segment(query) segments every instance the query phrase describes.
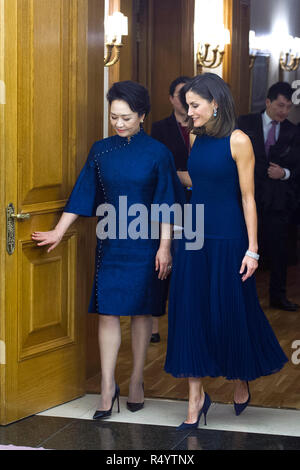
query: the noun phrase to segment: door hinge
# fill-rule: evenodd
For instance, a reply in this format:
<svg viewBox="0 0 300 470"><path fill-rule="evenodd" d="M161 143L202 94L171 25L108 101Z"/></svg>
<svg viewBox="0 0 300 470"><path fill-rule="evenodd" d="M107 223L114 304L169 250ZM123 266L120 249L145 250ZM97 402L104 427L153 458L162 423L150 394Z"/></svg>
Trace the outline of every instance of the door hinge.
<svg viewBox="0 0 300 470"><path fill-rule="evenodd" d="M0 340L0 365L2 365L6 364L6 345L4 341L2 340Z"/></svg>
<svg viewBox="0 0 300 470"><path fill-rule="evenodd" d="M6 89L5 82L2 80L0 80L0 104L6 104Z"/></svg>

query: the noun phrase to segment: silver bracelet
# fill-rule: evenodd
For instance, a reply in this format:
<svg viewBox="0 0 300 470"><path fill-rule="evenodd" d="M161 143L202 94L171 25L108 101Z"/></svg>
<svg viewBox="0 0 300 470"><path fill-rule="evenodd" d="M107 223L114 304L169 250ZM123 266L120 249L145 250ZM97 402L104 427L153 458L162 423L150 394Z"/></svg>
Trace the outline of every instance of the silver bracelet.
<svg viewBox="0 0 300 470"><path fill-rule="evenodd" d="M245 254L246 255L254 259L259 260L259 256L260 257L257 253L247 250Z"/></svg>

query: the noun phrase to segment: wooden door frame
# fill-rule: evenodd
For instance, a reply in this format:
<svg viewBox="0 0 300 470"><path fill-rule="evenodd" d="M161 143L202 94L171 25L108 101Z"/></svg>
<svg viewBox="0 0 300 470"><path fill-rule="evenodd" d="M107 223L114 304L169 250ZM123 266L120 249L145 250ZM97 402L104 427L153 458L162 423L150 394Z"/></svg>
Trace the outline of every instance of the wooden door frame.
<svg viewBox="0 0 300 470"><path fill-rule="evenodd" d="M11 339L16 331L17 296L12 296L12 302L8 303L6 293L7 289L14 289L14 282L17 282L17 257L9 256L6 250L6 216L5 209L10 202L17 202L17 128L16 124L17 116L17 81L11 78L17 74L17 0L7 2L0 0L1 16L0 28L2 32L1 37L1 73L6 89L6 104L1 105L1 132L3 136L0 143L0 155L1 175L5 175L1 179L1 219L0 280L2 289L0 295L1 308L0 323L0 338L2 342L1 355L0 383L1 387L0 398L0 422L7 422L7 410L5 405L7 400L7 394L11 392L12 383L7 383L7 368L17 362L15 352L11 346ZM12 278L6 280L6 275L8 271L12 274ZM16 39L8 43L8 37ZM7 17L11 18L9 22L5 21ZM12 176L13 180L7 181Z"/></svg>
<svg viewBox="0 0 300 470"><path fill-rule="evenodd" d="M249 110L250 82L249 55L249 40L250 18L250 0L224 0L224 20L225 28L229 28L231 36L231 44L226 46L223 65L223 78L231 87L235 103L237 115L244 114L248 114Z"/></svg>
<svg viewBox="0 0 300 470"><path fill-rule="evenodd" d="M5 287L5 262L6 240L5 234L6 230L5 207L5 179L3 175L5 175L5 101L6 101L4 93L5 93L4 58L4 40L5 36L4 25L4 0L0 0L0 79L3 89L3 94L0 100L0 181L0 205L1 209L0 224L0 285ZM5 318L4 314L5 308L5 288L0 290L0 422L2 422L3 416L3 406L5 399L5 327Z"/></svg>

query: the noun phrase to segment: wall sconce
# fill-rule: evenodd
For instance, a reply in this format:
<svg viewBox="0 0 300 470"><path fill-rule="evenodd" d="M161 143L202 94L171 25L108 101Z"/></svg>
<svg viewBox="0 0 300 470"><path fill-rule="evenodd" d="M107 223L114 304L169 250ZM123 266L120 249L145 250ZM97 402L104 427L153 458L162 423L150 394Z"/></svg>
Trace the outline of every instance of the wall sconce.
<svg viewBox="0 0 300 470"><path fill-rule="evenodd" d="M263 36L257 37L255 31L251 30L249 32L249 69L252 70L254 66L255 61L258 55L270 56L271 54L271 49L272 43L271 45L272 38L269 36Z"/></svg>
<svg viewBox="0 0 300 470"><path fill-rule="evenodd" d="M112 16L108 16L105 22L105 40L106 54L104 58L104 66L108 67L112 66L118 62L120 58L120 54L122 46L122 36L128 35L128 18L119 12L114 12ZM114 56L112 59L113 53L114 50Z"/></svg>
<svg viewBox="0 0 300 470"><path fill-rule="evenodd" d="M252 70L254 66L255 60L257 56L257 51L259 50L259 46L257 42L257 38L255 32L256 31L250 30L249 33L249 69Z"/></svg>
<svg viewBox="0 0 300 470"><path fill-rule="evenodd" d="M203 67L213 69L218 67L222 64L225 51L225 45L230 43L230 34L229 30L224 28L224 25L218 34L210 39L200 40L197 46L197 52L196 56L198 73L202 73Z"/></svg>
<svg viewBox="0 0 300 470"><path fill-rule="evenodd" d="M281 52L279 61L281 70L288 72L295 71L299 68L300 62L300 38L296 37L295 38L289 35L285 38L284 43L284 48Z"/></svg>
<svg viewBox="0 0 300 470"><path fill-rule="evenodd" d="M249 33L249 75L250 79L249 90L249 112L253 112L253 105L256 106L258 101L260 104L260 96L258 99L257 87L258 77L259 75L259 88L261 89L265 86L268 79L268 75L269 63L271 55L272 47L274 44L274 38L269 35L266 35L257 37L255 31L250 30ZM257 70L254 70L256 60L258 60L257 66ZM255 79L255 90L253 87L254 77ZM252 102L253 94L254 90L254 103Z"/></svg>

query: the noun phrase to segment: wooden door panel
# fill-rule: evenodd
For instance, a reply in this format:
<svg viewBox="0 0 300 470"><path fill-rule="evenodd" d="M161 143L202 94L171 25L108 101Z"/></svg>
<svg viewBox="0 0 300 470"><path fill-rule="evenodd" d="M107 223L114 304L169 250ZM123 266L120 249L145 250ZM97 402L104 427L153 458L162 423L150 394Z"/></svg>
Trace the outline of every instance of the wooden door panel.
<svg viewBox="0 0 300 470"><path fill-rule="evenodd" d="M65 347L57 349L51 353L50 360L46 361L44 354L37 355L34 359L34 364L31 359L20 361L18 368L18 378L19 386L16 393L11 396L6 404L7 410L7 422L15 421L73 399L83 394L84 390L82 385L84 377L82 374L83 361L74 359L74 349Z"/></svg>
<svg viewBox="0 0 300 470"><path fill-rule="evenodd" d="M18 83L19 87L18 114L18 145L19 181L19 207L45 202L66 200L74 172L71 163L75 161L76 115L76 41L77 0L19 0L18 5L18 35L19 39L18 56Z"/></svg>
<svg viewBox="0 0 300 470"><path fill-rule="evenodd" d="M19 342L19 352L18 357L20 361L26 359L31 358L42 353L49 353L55 349L75 343L75 332L76 278L75 274L76 270L76 235L68 233L57 248L48 254L45 249L42 253L31 241L19 242L19 283L20 287L19 294L19 330L18 334Z"/></svg>
<svg viewBox="0 0 300 470"><path fill-rule="evenodd" d="M19 240L18 253L18 361L31 360L43 354L45 363L49 360L49 354L59 348L74 345L74 359L78 347L75 340L75 333L78 313L75 294L76 270L76 234L68 234L54 251L48 254L45 248L38 248L31 240L32 229L36 230L51 229L55 219L50 216L63 207L69 191L69 181L74 180L76 152L76 89L77 77L76 60L78 0L21 0L18 4L18 83L19 87L18 104L18 211L29 212L33 219L31 224L23 223L17 227Z"/></svg>

